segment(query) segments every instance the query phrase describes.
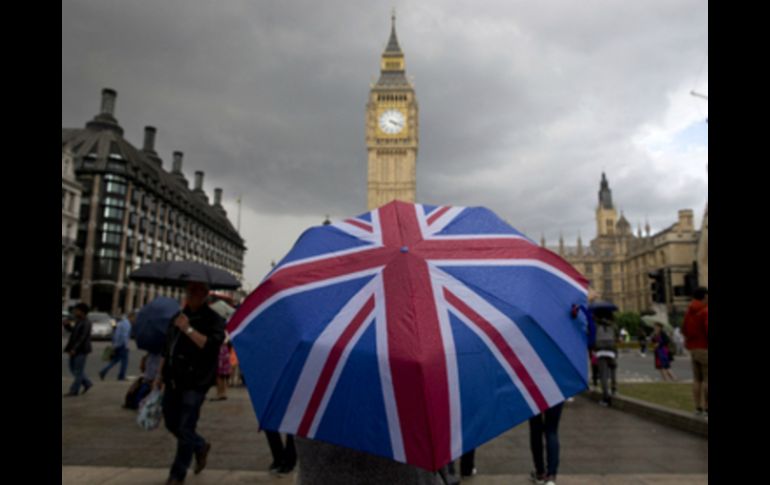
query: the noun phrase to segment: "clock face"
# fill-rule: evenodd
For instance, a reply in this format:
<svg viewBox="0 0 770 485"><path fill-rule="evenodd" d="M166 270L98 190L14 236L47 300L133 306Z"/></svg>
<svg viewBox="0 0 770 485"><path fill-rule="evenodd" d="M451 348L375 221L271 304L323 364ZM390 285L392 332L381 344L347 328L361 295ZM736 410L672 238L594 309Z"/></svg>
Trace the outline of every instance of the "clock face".
<svg viewBox="0 0 770 485"><path fill-rule="evenodd" d="M379 126L383 133L390 134L390 135L397 134L403 131L406 125L406 120L404 114L400 111L391 109L382 113L379 118Z"/></svg>

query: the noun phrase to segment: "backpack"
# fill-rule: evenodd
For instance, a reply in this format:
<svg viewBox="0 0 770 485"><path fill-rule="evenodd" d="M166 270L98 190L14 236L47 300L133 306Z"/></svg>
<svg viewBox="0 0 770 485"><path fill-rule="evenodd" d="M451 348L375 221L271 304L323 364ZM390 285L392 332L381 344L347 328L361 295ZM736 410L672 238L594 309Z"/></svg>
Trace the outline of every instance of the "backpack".
<svg viewBox="0 0 770 485"><path fill-rule="evenodd" d="M596 328L596 335L595 348L598 350L614 350L616 347L616 339L614 326L610 324L597 323Z"/></svg>

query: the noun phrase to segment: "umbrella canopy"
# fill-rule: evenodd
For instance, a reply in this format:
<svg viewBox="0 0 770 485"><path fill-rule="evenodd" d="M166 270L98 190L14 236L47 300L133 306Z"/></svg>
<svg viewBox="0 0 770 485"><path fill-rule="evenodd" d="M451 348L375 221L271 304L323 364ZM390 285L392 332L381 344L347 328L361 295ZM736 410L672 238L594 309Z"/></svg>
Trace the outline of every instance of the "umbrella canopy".
<svg viewBox="0 0 770 485"><path fill-rule="evenodd" d="M592 311L601 311L601 310L613 312L618 311L618 307L614 304L610 302L604 301L597 301L588 305L588 309Z"/></svg>
<svg viewBox="0 0 770 485"><path fill-rule="evenodd" d="M138 348L153 353L161 353L165 344L167 331L173 317L180 312L180 305L176 300L165 297L157 297L151 302L144 306L138 313L133 328Z"/></svg>
<svg viewBox="0 0 770 485"><path fill-rule="evenodd" d="M229 272L197 262L189 261L166 261L145 264L129 275L130 279L134 281L173 286L185 286L191 282L200 282L205 283L212 289L236 289L240 287L240 282Z"/></svg>
<svg viewBox="0 0 770 485"><path fill-rule="evenodd" d="M667 333L671 333L673 331L673 327L669 323L658 317L654 315L649 315L641 317L642 322L646 326L650 328L654 327L655 324L661 324L663 328Z"/></svg>
<svg viewBox="0 0 770 485"><path fill-rule="evenodd" d="M485 208L439 207L393 202L370 213L305 231L293 248L238 309L227 324L261 427L340 445L434 471L511 428L587 388L587 353L585 320L571 318L572 305L587 305L587 280L559 256L539 246Z"/></svg>

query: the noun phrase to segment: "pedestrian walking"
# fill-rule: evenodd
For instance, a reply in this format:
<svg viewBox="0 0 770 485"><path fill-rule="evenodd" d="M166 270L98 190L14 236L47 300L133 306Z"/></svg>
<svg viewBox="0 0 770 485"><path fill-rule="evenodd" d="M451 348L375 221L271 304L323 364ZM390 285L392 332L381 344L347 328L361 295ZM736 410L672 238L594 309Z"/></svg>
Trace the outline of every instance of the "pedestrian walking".
<svg viewBox="0 0 770 485"><path fill-rule="evenodd" d="M216 378L217 396L209 400L213 401L222 401L227 399L227 387L231 372L230 353L232 345L228 340L220 348L218 364L217 379Z"/></svg>
<svg viewBox="0 0 770 485"><path fill-rule="evenodd" d="M599 403L604 406L610 406L611 402L610 391L613 396L617 388L616 378L617 360L617 344L619 334L614 319L612 310L603 308L593 310L594 319L596 326L596 334L595 347L596 355L599 361L599 374L602 390L602 399Z"/></svg>
<svg viewBox="0 0 770 485"><path fill-rule="evenodd" d="M696 410L696 415L708 417L708 290L704 287L700 287L695 290L693 299L685 315L683 323L683 334L685 338L685 345L691 355L693 374L693 394Z"/></svg>
<svg viewBox="0 0 770 485"><path fill-rule="evenodd" d="M235 387L240 385L241 381L240 370L237 356L235 350L234 346L230 345L230 364L231 366L230 381L229 383L230 387Z"/></svg>
<svg viewBox="0 0 770 485"><path fill-rule="evenodd" d="M267 437L268 443L273 459L273 461L268 470L272 473L284 474L291 473L295 467L297 462L297 455L293 435L287 435L285 445L282 439L280 433L266 430L265 433Z"/></svg>
<svg viewBox="0 0 770 485"><path fill-rule="evenodd" d="M79 303L74 310L75 323L64 351L70 356L69 361L70 370L74 377L74 381L71 386L69 392L64 395L66 397L78 396L82 385L84 394L94 385L84 372L88 354L92 352L91 337L91 323L87 317L90 310L89 306L84 303Z"/></svg>
<svg viewBox="0 0 770 485"><path fill-rule="evenodd" d="M673 339L675 344L676 350L676 355L680 356L684 355L684 337L681 331L681 327L675 327L673 334Z"/></svg>
<svg viewBox="0 0 770 485"><path fill-rule="evenodd" d="M188 468L195 456L194 474L198 474L206 467L211 445L195 431L207 390L216 383L219 352L225 337L224 320L205 303L210 288L204 283L193 282L188 284L186 292L186 305L169 327L159 373L154 388L163 389L163 415L166 428L177 438L177 450L166 485L179 485L184 483Z"/></svg>
<svg viewBox="0 0 770 485"><path fill-rule="evenodd" d="M641 327L639 330L638 336L638 340L640 348L640 356L642 357L646 357L647 337L646 332Z"/></svg>
<svg viewBox="0 0 770 485"><path fill-rule="evenodd" d="M119 382L126 380L126 372L129 360L129 346L131 330L133 325L136 320L136 311L131 311L126 318L121 319L117 326L113 335L112 342L113 351L111 360L106 366L99 371L99 377L103 381L111 368L120 363L120 367L118 377Z"/></svg>
<svg viewBox="0 0 770 485"><path fill-rule="evenodd" d="M563 408L563 402L528 420L529 421L530 437L530 446L535 468L530 477L535 484L555 485L558 470L560 454L560 445L558 433L558 429Z"/></svg>
<svg viewBox="0 0 770 485"><path fill-rule="evenodd" d="M659 370L663 381L675 381L676 379L670 368L673 357L670 351L671 338L663 331L663 326L659 323L654 324L655 331L651 341L654 346L655 364L655 368Z"/></svg>

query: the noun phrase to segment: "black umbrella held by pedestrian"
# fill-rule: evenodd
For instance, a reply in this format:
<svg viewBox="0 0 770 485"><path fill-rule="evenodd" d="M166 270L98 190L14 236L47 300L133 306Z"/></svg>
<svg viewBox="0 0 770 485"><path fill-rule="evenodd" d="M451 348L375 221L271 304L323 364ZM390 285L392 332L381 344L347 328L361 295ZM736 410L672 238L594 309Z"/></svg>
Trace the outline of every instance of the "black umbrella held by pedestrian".
<svg viewBox="0 0 770 485"><path fill-rule="evenodd" d="M145 264L132 273L128 278L134 281L169 286L185 287L189 282L196 282L205 283L210 289L236 289L241 286L240 282L229 272L197 262L189 261L165 261Z"/></svg>

